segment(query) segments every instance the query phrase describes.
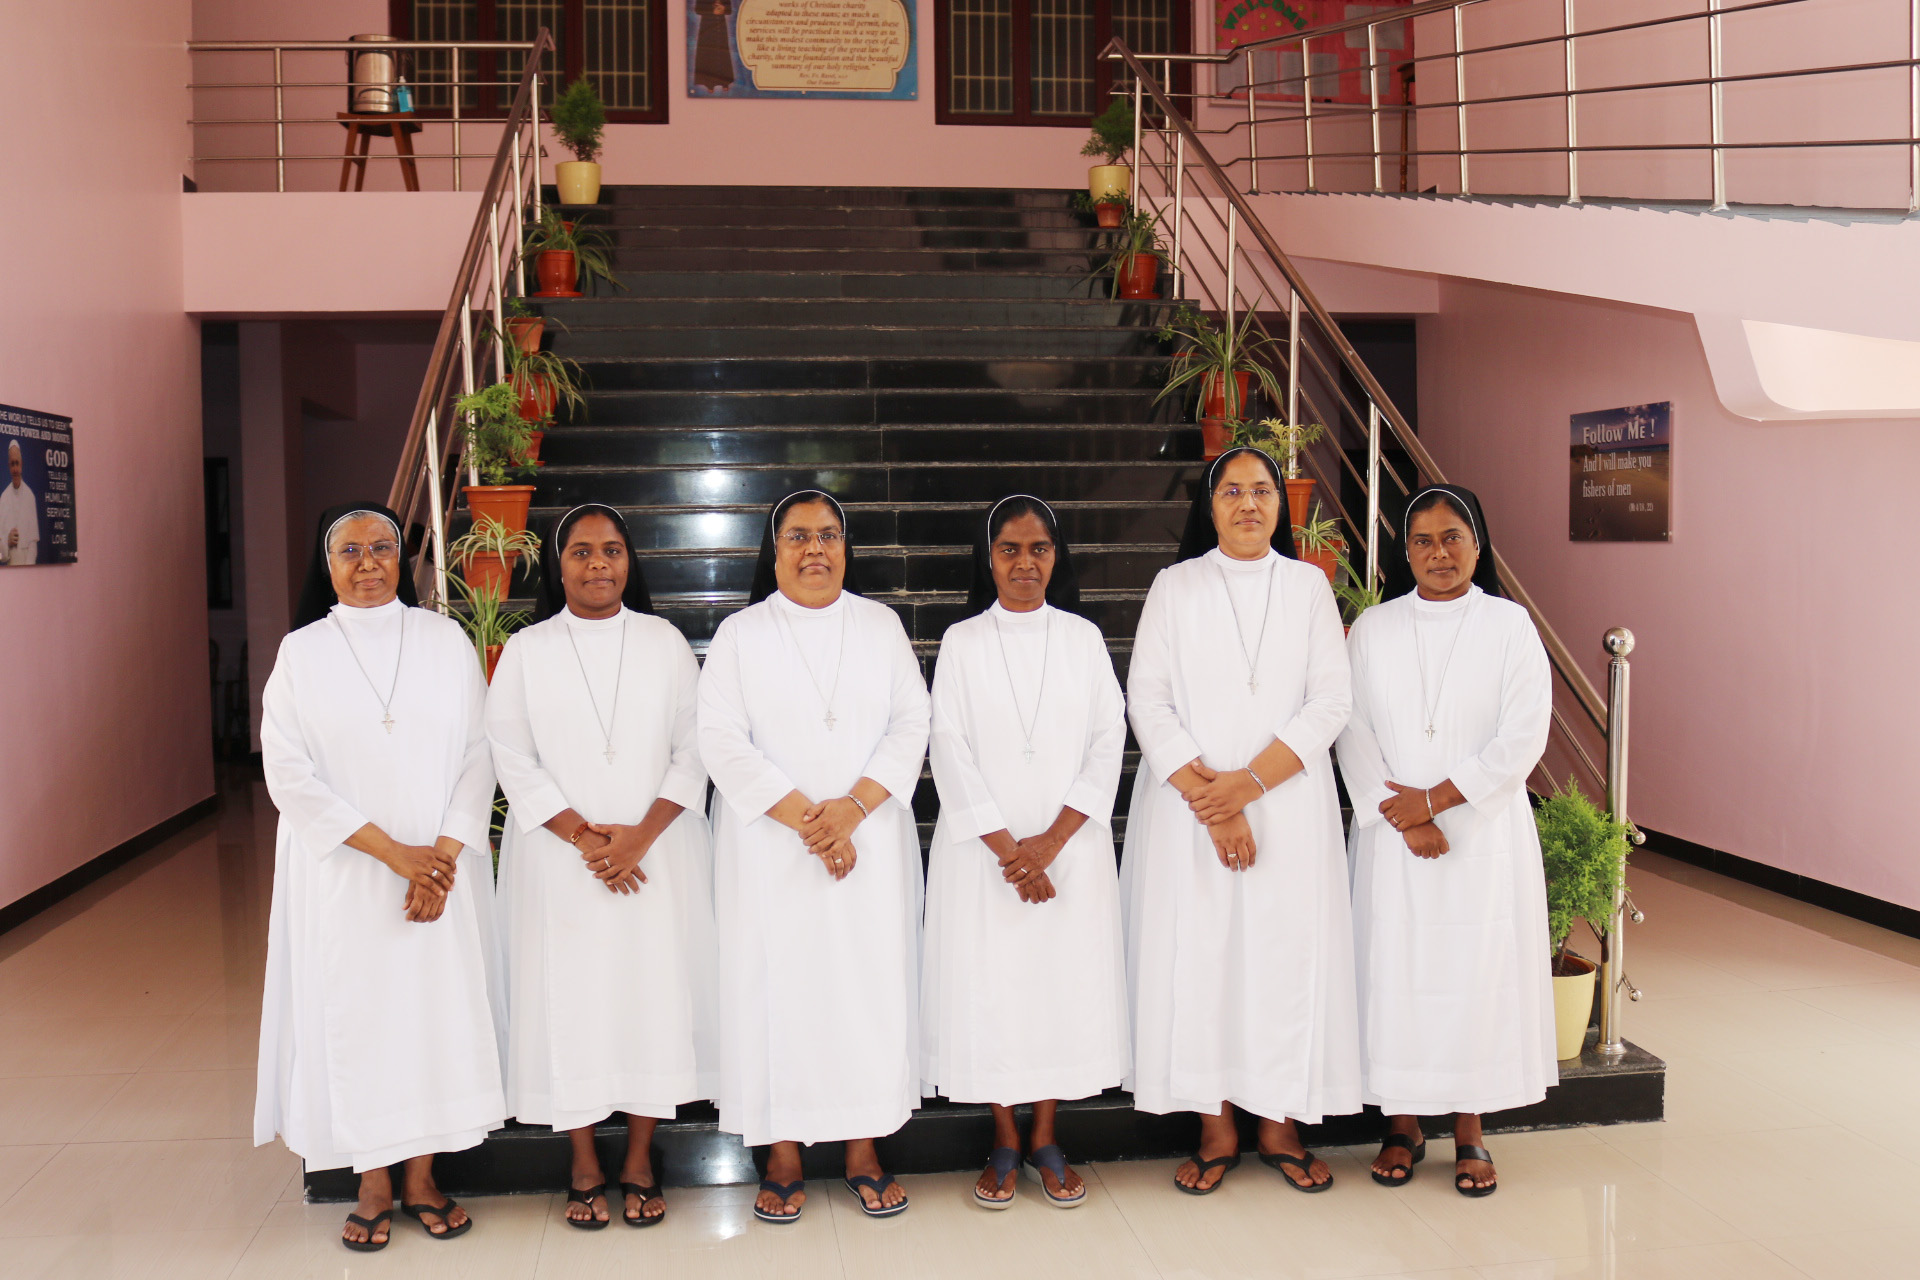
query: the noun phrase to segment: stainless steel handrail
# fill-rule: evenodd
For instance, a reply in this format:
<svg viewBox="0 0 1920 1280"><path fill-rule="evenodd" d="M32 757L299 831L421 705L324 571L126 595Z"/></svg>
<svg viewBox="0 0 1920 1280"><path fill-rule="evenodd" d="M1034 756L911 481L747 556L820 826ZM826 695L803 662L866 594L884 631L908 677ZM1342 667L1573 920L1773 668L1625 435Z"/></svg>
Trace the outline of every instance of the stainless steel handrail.
<svg viewBox="0 0 1920 1280"><path fill-rule="evenodd" d="M444 612L448 609L446 541L454 493L447 488L450 476L456 480L465 456L464 433L455 422L452 407L456 393L471 393L476 387L476 367L491 362L496 380L505 380L505 353L497 335L504 333L508 271L514 272L516 291L524 291L520 253L527 213L538 218L540 205L539 83L542 60L555 49L550 32L544 26L531 44L514 100L502 123L501 136L413 411L388 502L408 528L423 514L433 546L429 569L414 566L422 597ZM476 326L476 309L488 322ZM503 242L503 214L510 240Z"/></svg>
<svg viewBox="0 0 1920 1280"><path fill-rule="evenodd" d="M1563 0L1560 31L1475 45L1466 41L1465 9L1490 7L1501 0L1429 0L1274 36L1211 55L1147 55L1144 62L1241 63L1246 74L1228 90L1181 95L1221 104L1245 101L1245 117L1195 131L1213 136L1247 130L1245 153L1219 156L1223 167L1245 173L1244 191L1323 190L1328 161L1372 160L1372 191L1385 192L1385 158L1391 154L1403 167L1416 156L1457 163L1458 195L1473 194L1472 157L1564 155L1565 191L1501 189L1500 194L1559 198L1578 204L1583 198L1578 157L1584 153L1703 152L1708 162L1707 187L1712 208L1726 209L1730 200L1726 159L1730 152L1827 150L1842 148L1893 150L1900 156L1909 212L1920 212L1920 0L1879 0L1907 17L1908 34L1898 55L1870 60L1728 74L1722 62L1723 35L1729 18L1801 3L1806 0L1706 0L1703 7L1641 19L1579 27L1575 0ZM1883 130L1874 136L1730 140L1725 86L1906 71L1906 134ZM1576 48L1583 40L1697 22L1704 31L1708 74L1616 84L1580 84ZM1579 101L1603 95L1679 89L1707 90L1698 141L1580 143ZM1565 143L1559 145L1476 147L1467 142L1469 114L1484 107L1557 100L1564 102ZM1467 84L1467 61L1485 55L1553 46L1562 49L1563 87L1542 91L1471 96ZM1308 91L1317 74L1305 54L1313 42L1365 30L1368 58L1357 70L1369 79L1367 104L1316 102ZM1406 104L1380 103L1380 75L1392 68L1412 69L1429 64L1448 64L1453 97ZM1382 61L1377 36L1382 28L1444 14L1452 18L1450 47ZM1403 120L1443 111L1451 115L1455 145L1383 147L1380 116L1398 114ZM1329 151L1316 144L1316 122L1329 113L1372 116L1370 149ZM1254 78L1252 56L1282 46L1302 50L1300 73L1271 79ZM1263 126L1272 138L1276 125L1299 134L1300 149L1269 153L1258 145ZM1262 165L1271 176L1278 163L1299 164L1306 184L1292 188L1261 181ZM1258 110L1258 98L1278 91L1300 100L1276 112Z"/></svg>
<svg viewBox="0 0 1920 1280"><path fill-rule="evenodd" d="M447 41L383 40L376 43L361 41L188 41L188 53L272 53L272 80L233 82L193 80L187 86L190 91L236 90L273 91L274 115L267 118L201 118L197 113L187 121L189 128L274 126L275 135L273 153L246 155L200 154L196 148L192 163L275 163L275 191L285 192L288 161L341 162L342 155L287 152L284 132L289 125L337 125L337 117L293 117L286 115L285 96L288 90L354 88L352 81L290 80L285 77L285 55L302 53L439 51L451 54L451 69L457 77L461 53L524 53L535 59L539 41ZM521 84L521 80L433 79L416 83L415 89L450 90L449 105L426 114L415 113L410 119L422 125L446 125L451 131L451 146L446 152L415 152L411 160L451 160L453 190L463 190L463 161L489 153L467 153L461 146L463 126L504 124L504 118L489 112L477 115L463 112L461 88L506 88Z"/></svg>

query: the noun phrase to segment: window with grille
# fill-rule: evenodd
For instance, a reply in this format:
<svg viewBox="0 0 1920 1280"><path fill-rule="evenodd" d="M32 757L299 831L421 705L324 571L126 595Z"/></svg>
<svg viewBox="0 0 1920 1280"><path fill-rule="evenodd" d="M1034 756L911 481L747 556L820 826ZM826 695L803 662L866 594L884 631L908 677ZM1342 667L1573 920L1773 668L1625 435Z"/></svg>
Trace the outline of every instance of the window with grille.
<svg viewBox="0 0 1920 1280"><path fill-rule="evenodd" d="M1083 126L1105 105L1116 78L1111 64L1097 60L1097 54L1116 34L1136 53L1188 51L1191 45L1191 0L936 0L936 118L942 124L970 124ZM1187 93L1191 72L1181 67L1174 76L1175 93Z"/></svg>
<svg viewBox="0 0 1920 1280"><path fill-rule="evenodd" d="M390 0L390 28L398 38L445 41L531 41L543 25L551 29L558 49L540 86L543 103L550 106L555 93L574 77L589 77L606 104L610 122L666 122L666 0ZM459 89L461 114L482 117L504 114L523 69L524 54L463 52L456 66L453 54L422 51L412 55L409 81L414 85L417 108L424 114L451 114L455 81L469 82Z"/></svg>

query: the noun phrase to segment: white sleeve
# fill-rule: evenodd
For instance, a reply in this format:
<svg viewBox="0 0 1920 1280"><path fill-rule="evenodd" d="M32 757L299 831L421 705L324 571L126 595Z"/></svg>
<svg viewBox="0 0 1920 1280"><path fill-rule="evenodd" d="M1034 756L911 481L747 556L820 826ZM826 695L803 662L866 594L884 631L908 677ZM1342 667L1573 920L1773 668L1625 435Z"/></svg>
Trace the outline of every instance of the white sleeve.
<svg viewBox="0 0 1920 1280"><path fill-rule="evenodd" d="M913 794L920 775L921 763L927 756L931 714L929 694L910 642L898 617L889 610L880 624L887 628L891 659L891 678L889 726L861 773L889 790L890 797L911 811Z"/></svg>
<svg viewBox="0 0 1920 1280"><path fill-rule="evenodd" d="M1352 703L1351 677L1344 634L1331 588L1322 575L1316 575L1310 595L1308 650L1304 700L1298 712L1274 733L1277 739L1289 746L1311 772L1314 760L1325 754L1349 719Z"/></svg>
<svg viewBox="0 0 1920 1280"><path fill-rule="evenodd" d="M1110 825L1122 767L1127 725L1125 702L1103 639L1096 632L1084 661L1092 688L1088 716L1088 734L1082 768L1065 797L1064 805L1095 821Z"/></svg>
<svg viewBox="0 0 1920 1280"><path fill-rule="evenodd" d="M1455 766L1448 776L1469 804L1483 811L1497 811L1524 782L1543 755L1549 734L1552 703L1551 673L1546 653L1530 618L1510 630L1504 656L1499 717L1494 737L1481 752Z"/></svg>
<svg viewBox="0 0 1920 1280"><path fill-rule="evenodd" d="M671 758L660 785L658 796L691 811L703 811L706 798L707 774L701 760L698 736L698 693L700 682L700 669L691 647L677 631L669 638L674 652L674 718L671 733Z"/></svg>
<svg viewBox="0 0 1920 1280"><path fill-rule="evenodd" d="M263 772L268 793L302 849L318 858L341 846L346 840L370 821L319 779L313 756L307 743L294 689L290 636L282 640L276 660L263 690L261 730Z"/></svg>
<svg viewBox="0 0 1920 1280"><path fill-rule="evenodd" d="M529 714L526 692L525 642L519 637L509 639L499 659L486 699L486 724L495 769L517 825L523 833L532 833L569 806L557 781L540 762Z"/></svg>
<svg viewBox="0 0 1920 1280"><path fill-rule="evenodd" d="M461 773L453 788L440 827L440 834L458 839L467 849L477 852L491 850L491 821L496 784L493 760L486 729L486 707L487 685L478 654L472 645L462 640L459 645L466 671L463 759Z"/></svg>
<svg viewBox="0 0 1920 1280"><path fill-rule="evenodd" d="M971 840L1006 828L1007 824L989 790L966 734L966 691L958 645L949 630L935 667L931 704L930 752L934 779L940 802L940 814L956 840Z"/></svg>
<svg viewBox="0 0 1920 1280"><path fill-rule="evenodd" d="M1366 679L1368 638L1373 627L1365 613L1356 622L1348 639L1351 673L1352 714L1337 741L1339 767L1351 801L1354 827L1366 827L1384 821L1378 807L1395 794L1386 785L1389 771L1373 727Z"/></svg>
<svg viewBox="0 0 1920 1280"><path fill-rule="evenodd" d="M1147 767L1156 780L1165 783L1173 773L1203 755L1197 742L1180 721L1173 690L1170 606L1167 570L1157 576L1143 605L1136 636L1127 689L1128 712Z"/></svg>
<svg viewBox="0 0 1920 1280"><path fill-rule="evenodd" d="M697 689L697 743L699 755L720 793L745 822L752 823L795 788L791 780L754 745L742 687L736 618L729 618L720 626L711 643Z"/></svg>

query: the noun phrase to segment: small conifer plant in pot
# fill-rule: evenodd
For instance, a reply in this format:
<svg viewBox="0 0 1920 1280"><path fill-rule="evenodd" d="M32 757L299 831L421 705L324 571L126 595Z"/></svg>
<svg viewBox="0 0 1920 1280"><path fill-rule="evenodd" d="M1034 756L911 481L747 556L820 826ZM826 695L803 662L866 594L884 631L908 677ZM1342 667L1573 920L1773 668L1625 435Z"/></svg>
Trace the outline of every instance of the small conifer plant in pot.
<svg viewBox="0 0 1920 1280"><path fill-rule="evenodd" d="M1591 1016L1596 965L1569 950L1572 931L1583 920L1600 940L1609 928L1616 898L1623 886L1628 848L1626 827L1601 810L1570 780L1537 803L1535 813L1546 880L1550 958L1555 997L1557 1056L1563 1060L1580 1057Z"/></svg>
<svg viewBox="0 0 1920 1280"><path fill-rule="evenodd" d="M1116 97L1092 123L1092 134L1082 148L1082 155L1101 158L1103 162L1088 169L1088 197L1096 203L1116 200L1124 202L1130 198L1131 170L1120 162L1134 142L1134 126L1132 106L1130 99Z"/></svg>
<svg viewBox="0 0 1920 1280"><path fill-rule="evenodd" d="M560 144L574 155L574 160L556 163L555 180L560 202L565 205L586 205L598 202L602 180L602 170L598 162L606 120L605 108L590 79L580 77L571 82L555 101L550 112L550 121Z"/></svg>

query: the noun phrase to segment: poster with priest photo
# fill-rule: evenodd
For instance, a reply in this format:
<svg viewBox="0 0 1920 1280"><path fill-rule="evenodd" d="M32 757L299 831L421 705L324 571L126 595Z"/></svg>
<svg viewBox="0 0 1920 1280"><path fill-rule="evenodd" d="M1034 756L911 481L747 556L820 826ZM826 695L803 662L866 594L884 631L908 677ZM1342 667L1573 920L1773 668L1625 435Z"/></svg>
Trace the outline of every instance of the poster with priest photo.
<svg viewBox="0 0 1920 1280"><path fill-rule="evenodd" d="M78 556L75 529L71 418L0 404L0 450L4 450L6 469L0 490L0 568L75 562Z"/></svg>

